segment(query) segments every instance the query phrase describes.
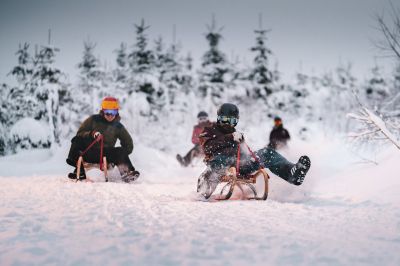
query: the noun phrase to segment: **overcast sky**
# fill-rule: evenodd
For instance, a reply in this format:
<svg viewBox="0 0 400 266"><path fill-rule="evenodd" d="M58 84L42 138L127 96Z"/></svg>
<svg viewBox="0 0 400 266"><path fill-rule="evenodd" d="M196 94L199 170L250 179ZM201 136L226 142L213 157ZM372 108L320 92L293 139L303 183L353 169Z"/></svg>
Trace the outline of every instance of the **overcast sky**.
<svg viewBox="0 0 400 266"><path fill-rule="evenodd" d="M251 54L248 49L254 44L254 31L258 26L258 15L262 13L264 27L271 30L268 36L269 46L272 50L285 79L290 79L299 68L308 73L320 73L334 68L341 62L352 62L354 73L360 78L366 77L379 52L370 41L379 35L374 28L375 22L373 18L374 14L390 10L389 2L385 0L258 0L143 0L112 0L108 1L80 0L34 0L0 0L0 82L7 80L6 75L17 61L15 54L19 43L43 44L47 43L48 28L52 29L52 44L62 49L57 58L57 65L73 77L77 73L76 66L82 57L83 41L89 39L97 43L96 53L104 61L114 64L115 56L112 52L124 41L130 46L135 42L134 25L144 18L151 27L147 33L152 40L161 35L168 42L172 41L173 25L176 25L177 40L181 43L184 51L190 51L198 63L208 44L203 36L206 31L206 24L210 24L212 15L215 14L218 25L223 26L221 49L229 56L234 54L251 62ZM392 66L389 60L378 59L378 63L388 71Z"/></svg>

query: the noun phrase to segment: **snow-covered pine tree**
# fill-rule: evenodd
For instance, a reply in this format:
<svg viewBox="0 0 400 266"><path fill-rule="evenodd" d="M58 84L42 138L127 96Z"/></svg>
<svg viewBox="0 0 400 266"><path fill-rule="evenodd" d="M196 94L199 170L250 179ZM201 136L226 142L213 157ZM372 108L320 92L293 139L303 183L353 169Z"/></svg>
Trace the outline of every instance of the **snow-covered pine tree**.
<svg viewBox="0 0 400 266"><path fill-rule="evenodd" d="M16 53L18 60L17 66L13 67L10 74L14 76L17 82L17 85L12 87L5 84L2 85L1 102L1 127L2 133L8 132L2 136L4 149L3 155L9 152L15 152L18 146L24 146L24 148L30 148L30 144L38 144L31 140L27 135L22 137L18 133L16 137L11 134L13 126L17 123L25 118L28 118L34 120L36 118L36 112L38 108L38 104L34 93L36 89L36 85L33 81L33 60L29 52L29 44L25 43L22 47L20 44L18 50ZM25 141L25 145L21 143Z"/></svg>
<svg viewBox="0 0 400 266"><path fill-rule="evenodd" d="M98 111L98 106L101 99L100 92L102 85L102 80L104 73L101 67L100 60L94 55L94 51L96 44L89 41L84 41L84 48L82 60L78 65L78 69L80 70L79 79L79 86L81 93L79 93L79 100L83 103L87 103L81 106L82 108L81 113L85 115L89 115ZM77 99L78 97L73 97Z"/></svg>
<svg viewBox="0 0 400 266"><path fill-rule="evenodd" d="M154 41L155 46L154 53L154 64L156 68L158 73L159 73L160 79L162 79L163 71L164 71L163 66L165 62L165 56L166 58L165 52L164 41L161 35Z"/></svg>
<svg viewBox="0 0 400 266"><path fill-rule="evenodd" d="M297 114L301 113L304 117L309 112L305 110L309 109L305 101L306 98L309 94L311 84L312 86L311 78L307 75L301 72L297 72L294 85L281 86L283 87L278 91L269 95L268 100L268 105L272 106L272 110L274 110L275 114L269 114L273 115L285 112L293 114Z"/></svg>
<svg viewBox="0 0 400 266"><path fill-rule="evenodd" d="M125 43L121 43L119 48L115 50L116 56L117 54L116 61L116 68L114 71L114 81L117 83L125 84L128 75L129 67L127 49L127 47Z"/></svg>
<svg viewBox="0 0 400 266"><path fill-rule="evenodd" d="M213 17L211 25L207 25L207 29L208 31L205 36L209 46L209 50L205 52L202 58L201 68L199 71L199 92L201 97L205 100L206 110L210 112L217 106L225 101L225 94L226 84L225 75L229 70L226 56L219 48L219 44L222 38L221 32L223 28L217 28L217 26L214 17ZM210 102L215 106L208 106Z"/></svg>
<svg viewBox="0 0 400 266"><path fill-rule="evenodd" d="M16 77L18 85L6 90L5 100L9 114L7 127L10 129L10 135L7 141L9 148L13 151L19 148L26 149L41 147L48 147L60 142L61 123L60 114L60 109L67 94L67 85L64 79L62 72L54 66L55 55L59 50L51 45L41 46L40 50L36 47L34 57L30 56L28 49L30 45L26 44L20 47L17 53L18 57L18 64L10 73ZM50 30L49 32L49 42L50 40Z"/></svg>
<svg viewBox="0 0 400 266"><path fill-rule="evenodd" d="M256 43L250 50L256 54L253 61L255 66L250 70L249 80L251 80L253 84L253 89L250 96L254 99L262 99L266 100L273 91L273 83L274 79L273 77L273 73L270 69L269 62L272 51L267 47L266 42L267 38L267 34L270 30L263 29L260 24L260 29L254 31L256 36Z"/></svg>
<svg viewBox="0 0 400 266"><path fill-rule="evenodd" d="M10 118L12 115L10 112L9 108L8 97L10 93L10 88L7 84L3 83L0 88L0 156L2 156L6 154L6 148L7 138L8 134L5 133L8 132L8 126L10 122Z"/></svg>
<svg viewBox="0 0 400 266"><path fill-rule="evenodd" d="M181 76L182 70L182 63L179 57L180 46L176 43L172 43L170 47L167 49L164 66L166 71L165 71L163 76L162 81L167 87L167 105L172 106L176 104L176 99L177 95L182 93L181 88L183 81L182 74Z"/></svg>
<svg viewBox="0 0 400 266"><path fill-rule="evenodd" d="M397 120L397 122L400 122L400 60L397 60L396 64L393 70L391 79L390 80L387 85L388 85L389 96L386 101L382 104L381 112L384 113L387 118L389 118L389 117L394 120Z"/></svg>
<svg viewBox="0 0 400 266"><path fill-rule="evenodd" d="M35 56L35 66L33 76L38 83L37 89L35 94L38 100L40 113L38 118L48 123L50 130L50 141L52 145L55 143L60 143L61 123L59 109L64 103L59 101L66 99L60 95L66 96L67 88L64 77L65 77L59 69L54 66L55 60L55 56L59 49L49 44L41 47L40 51ZM40 118L43 113L43 119Z"/></svg>
<svg viewBox="0 0 400 266"><path fill-rule="evenodd" d="M387 100L389 96L389 92L388 87L384 78L381 72L381 68L376 64L371 70L371 76L366 82L364 86L364 98L367 102L367 106L371 107L372 110L377 110L381 109L383 103Z"/></svg>
<svg viewBox="0 0 400 266"><path fill-rule="evenodd" d="M196 116L192 114L193 108L189 108L191 99L188 95L190 91L187 83L189 80L184 78L184 59L180 56L181 46L175 40L175 28L174 26L173 35L173 40L167 49L164 49L164 45L161 37L156 40L155 55L155 65L159 76L160 86L165 93L165 104L162 109L163 111L157 116L161 119L156 125L164 132L174 131L174 134L166 134L161 143L155 144L160 148L164 150L169 148L165 143L175 143L180 141L180 136L181 136L190 131L192 125L185 122ZM171 129L171 122L180 127Z"/></svg>
<svg viewBox="0 0 400 266"><path fill-rule="evenodd" d="M183 82L182 87L182 91L187 95L195 92L194 87L195 89L195 82L194 75L195 75L193 67L193 58L190 52L183 58L183 65L182 74Z"/></svg>
<svg viewBox="0 0 400 266"><path fill-rule="evenodd" d="M31 57L28 50L29 48L29 44L25 42L23 46L19 45L19 48L16 54L18 57L18 65L14 67L10 73L11 74L15 77L18 82L21 83L25 84L27 80L29 80L32 74L32 64Z"/></svg>
<svg viewBox="0 0 400 266"><path fill-rule="evenodd" d="M146 32L150 26L146 25L144 20L142 19L140 24L135 24L136 36L136 42L134 45L133 51L128 55L130 70L130 74L127 85L129 95L130 94L135 93L135 97L130 97L131 103L136 109L129 111L149 118L151 120L158 120L158 116L162 111L162 109L165 104L165 93L159 83L159 76L155 64L154 52L148 48L148 38Z"/></svg>
<svg viewBox="0 0 400 266"><path fill-rule="evenodd" d="M136 42L134 46L134 50L129 54L129 63L132 70L136 73L148 73L151 69L154 62L154 53L147 48L148 44L148 39L146 34L146 30L148 30L151 26L146 26L143 18L140 24L135 24L136 34Z"/></svg>
<svg viewBox="0 0 400 266"><path fill-rule="evenodd" d="M20 45L16 54L18 58L18 64L11 70L10 74L14 76L17 82L17 86L9 89L6 94L7 100L6 102L8 111L11 115L7 121L8 126L13 124L24 117L31 117L36 119L40 119L40 112L37 112L38 108L38 104L34 94L38 85L33 76L34 67L33 60L29 52L29 44L24 42L24 45Z"/></svg>
<svg viewBox="0 0 400 266"><path fill-rule="evenodd" d="M354 107L356 103L352 94L356 87L356 79L352 73L352 67L351 62L345 65L341 64L337 67L333 76L333 83L328 96L325 101L326 105L325 108L330 105L330 109L327 113L327 117L326 117L329 122L331 127L335 127L337 131L342 132L348 132L350 129L349 119L343 119Z"/></svg>

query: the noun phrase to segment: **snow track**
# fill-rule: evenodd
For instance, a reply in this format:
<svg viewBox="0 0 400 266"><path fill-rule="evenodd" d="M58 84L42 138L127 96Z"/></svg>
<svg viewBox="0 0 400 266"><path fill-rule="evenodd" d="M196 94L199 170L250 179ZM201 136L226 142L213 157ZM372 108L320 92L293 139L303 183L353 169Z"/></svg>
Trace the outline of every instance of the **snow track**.
<svg viewBox="0 0 400 266"><path fill-rule="evenodd" d="M273 201L237 201L209 203L192 201L187 191L193 190L190 183L173 184L65 183L63 178L46 177L0 178L0 194L2 199L0 230L0 265L80 264L117 265L126 264L145 265L199 265L211 263L215 265L234 265L294 264L299 265L322 264L349 265L363 264L398 265L400 261L400 210L387 205L369 202L353 203L342 200L310 198L303 202L289 203Z"/></svg>
<svg viewBox="0 0 400 266"><path fill-rule="evenodd" d="M393 171L398 166L399 158L396 152L383 154L381 165L359 168L342 166L338 176L324 174L324 160L315 163L303 186L294 188L272 175L270 198L266 201L246 201L202 202L194 200L196 178L203 167L181 168L168 156L159 154L152 162L135 159L140 169L144 169L138 183L133 184L117 183L73 183L53 172L63 172L62 166L52 165L45 174L36 160L30 169L37 174L29 176L25 174L26 169L18 169L19 158L26 161L31 157L44 157L37 153L19 155L0 160L0 200L0 265L272 265L400 265L400 203L398 195L400 183ZM57 154L48 158L46 163L63 160ZM360 187L348 188L357 184L364 184L364 189ZM153 164L164 165L164 169L155 168ZM147 154L143 147L138 149Z"/></svg>

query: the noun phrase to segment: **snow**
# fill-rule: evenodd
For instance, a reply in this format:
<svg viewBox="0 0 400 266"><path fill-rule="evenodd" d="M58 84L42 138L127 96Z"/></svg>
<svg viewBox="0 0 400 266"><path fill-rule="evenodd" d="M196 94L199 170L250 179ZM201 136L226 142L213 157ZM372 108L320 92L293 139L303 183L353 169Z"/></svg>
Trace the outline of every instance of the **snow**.
<svg viewBox="0 0 400 266"><path fill-rule="evenodd" d="M29 117L25 117L16 122L10 129L10 137L14 140L19 140L23 143L29 147L33 145L39 147L48 143L50 139L49 130L49 126L44 123Z"/></svg>
<svg viewBox="0 0 400 266"><path fill-rule="evenodd" d="M400 149L400 144L398 140L396 138L387 128L384 122L377 116L373 113L367 109L365 109L366 113L367 113L371 120L382 132L394 145Z"/></svg>
<svg viewBox="0 0 400 266"><path fill-rule="evenodd" d="M141 173L141 178L134 184L96 182L92 183L70 183L64 176L71 168L65 164L68 142L57 149L24 151L14 155L0 158L0 265L42 265L46 264L91 265L315 265L400 265L400 182L397 170L400 159L399 150L389 146L376 156L377 164L361 164L340 138L317 136L311 141L291 140L289 149L281 152L293 162L302 154L308 154L312 161L312 167L303 185L299 187L292 186L272 175L270 198L266 201L199 202L194 200L197 177L203 169L202 162L196 162L193 167L181 168L175 160L175 154L165 152L137 143L131 158L134 164ZM255 149L263 146L263 141L256 137L256 128L251 128L243 131L250 146ZM176 149L183 150L183 142Z"/></svg>

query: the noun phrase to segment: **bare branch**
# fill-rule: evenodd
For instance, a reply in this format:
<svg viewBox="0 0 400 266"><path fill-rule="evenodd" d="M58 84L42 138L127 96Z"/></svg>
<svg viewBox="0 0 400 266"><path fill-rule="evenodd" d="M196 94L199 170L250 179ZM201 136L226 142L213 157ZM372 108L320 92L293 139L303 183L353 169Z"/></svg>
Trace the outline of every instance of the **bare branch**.
<svg viewBox="0 0 400 266"><path fill-rule="evenodd" d="M377 29L382 33L383 40L375 42L375 46L379 49L385 52L389 51L397 57L400 58L400 12L394 7L391 2L392 7L391 22L393 29L384 21L384 16L379 14L375 15L375 19L377 22Z"/></svg>

